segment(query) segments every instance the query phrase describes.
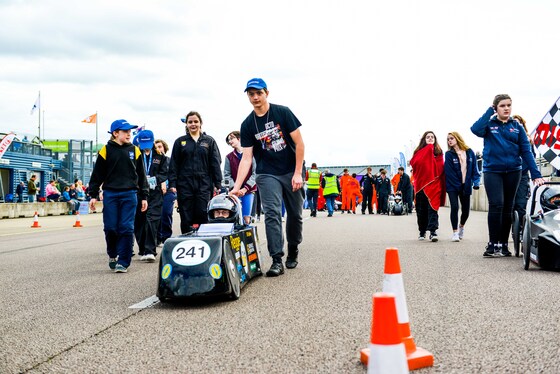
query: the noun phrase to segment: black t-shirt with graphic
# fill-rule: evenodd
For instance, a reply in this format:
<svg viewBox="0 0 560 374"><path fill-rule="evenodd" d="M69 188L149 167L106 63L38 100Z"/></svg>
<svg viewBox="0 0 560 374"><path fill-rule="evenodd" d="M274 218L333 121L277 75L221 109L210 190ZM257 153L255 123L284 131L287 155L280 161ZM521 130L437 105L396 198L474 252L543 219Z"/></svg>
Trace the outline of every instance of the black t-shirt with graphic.
<svg viewBox="0 0 560 374"><path fill-rule="evenodd" d="M270 104L269 111L261 117L257 116L254 111L244 120L241 126L241 147L253 147L253 154L257 163L256 174L284 175L289 173L293 173L295 168L295 144L289 134L301 126L300 122L288 107L274 104Z"/></svg>

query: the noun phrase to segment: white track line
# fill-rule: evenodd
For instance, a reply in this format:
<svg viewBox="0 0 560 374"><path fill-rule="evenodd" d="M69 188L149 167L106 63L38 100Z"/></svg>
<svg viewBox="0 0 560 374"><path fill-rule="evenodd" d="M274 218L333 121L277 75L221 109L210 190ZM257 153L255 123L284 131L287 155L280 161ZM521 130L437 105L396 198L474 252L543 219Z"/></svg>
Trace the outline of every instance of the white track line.
<svg viewBox="0 0 560 374"><path fill-rule="evenodd" d="M151 307L159 303L159 298L155 295L153 295L138 303L128 307L130 308L128 309L142 309Z"/></svg>

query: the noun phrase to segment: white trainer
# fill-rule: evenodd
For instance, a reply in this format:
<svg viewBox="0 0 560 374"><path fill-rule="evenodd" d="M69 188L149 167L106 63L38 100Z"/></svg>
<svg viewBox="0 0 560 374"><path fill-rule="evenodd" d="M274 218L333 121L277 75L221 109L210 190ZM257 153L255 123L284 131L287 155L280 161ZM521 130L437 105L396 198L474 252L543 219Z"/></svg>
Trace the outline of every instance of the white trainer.
<svg viewBox="0 0 560 374"><path fill-rule="evenodd" d="M460 240L462 240L464 236L464 227L459 227L458 236Z"/></svg>
<svg viewBox="0 0 560 374"><path fill-rule="evenodd" d="M458 242L460 241L459 232L454 232L451 240L453 242Z"/></svg>
<svg viewBox="0 0 560 374"><path fill-rule="evenodd" d="M154 255L152 254L148 254L142 257L146 258L145 259L144 261L152 263L153 261L154 263L156 259Z"/></svg>

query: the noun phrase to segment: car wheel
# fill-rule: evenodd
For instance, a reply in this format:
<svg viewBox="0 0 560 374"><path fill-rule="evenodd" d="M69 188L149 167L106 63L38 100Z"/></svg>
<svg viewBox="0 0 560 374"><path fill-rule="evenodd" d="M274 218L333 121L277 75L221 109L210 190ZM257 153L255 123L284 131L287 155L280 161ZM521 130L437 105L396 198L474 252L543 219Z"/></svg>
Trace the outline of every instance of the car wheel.
<svg viewBox="0 0 560 374"><path fill-rule="evenodd" d="M240 280L239 274L229 241L225 239L223 248L224 262L225 270L227 274L231 287L231 293L228 295L231 300L235 300L239 299L241 291Z"/></svg>
<svg viewBox="0 0 560 374"><path fill-rule="evenodd" d="M522 242L523 259L524 269L527 270L529 269L530 260L531 246L531 240L529 224L529 220L527 219L524 226L523 233L523 244Z"/></svg>
<svg viewBox="0 0 560 374"><path fill-rule="evenodd" d="M514 246L515 256L518 257L520 256L521 226L520 217L518 212L514 210L513 214L512 225L512 237Z"/></svg>

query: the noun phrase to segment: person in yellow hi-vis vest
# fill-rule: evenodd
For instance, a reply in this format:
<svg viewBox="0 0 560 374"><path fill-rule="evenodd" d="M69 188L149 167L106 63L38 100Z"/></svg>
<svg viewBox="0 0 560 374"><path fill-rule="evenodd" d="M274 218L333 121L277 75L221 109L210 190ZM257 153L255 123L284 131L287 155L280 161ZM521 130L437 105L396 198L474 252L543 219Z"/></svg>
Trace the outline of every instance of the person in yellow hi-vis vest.
<svg viewBox="0 0 560 374"><path fill-rule="evenodd" d="M317 202L321 179L321 173L318 169L316 163L312 163L311 168L307 170L306 175L307 189L306 196L309 208L311 211L311 217L316 217L317 211Z"/></svg>
<svg viewBox="0 0 560 374"><path fill-rule="evenodd" d="M335 199L339 194L341 190L337 177L333 174L327 169L324 171L324 175L321 182L321 186L323 187L323 194L326 200L326 204L328 213L328 217L332 217L333 215L335 204Z"/></svg>

